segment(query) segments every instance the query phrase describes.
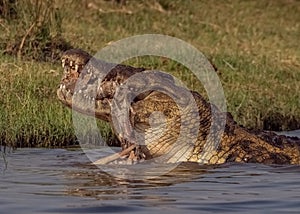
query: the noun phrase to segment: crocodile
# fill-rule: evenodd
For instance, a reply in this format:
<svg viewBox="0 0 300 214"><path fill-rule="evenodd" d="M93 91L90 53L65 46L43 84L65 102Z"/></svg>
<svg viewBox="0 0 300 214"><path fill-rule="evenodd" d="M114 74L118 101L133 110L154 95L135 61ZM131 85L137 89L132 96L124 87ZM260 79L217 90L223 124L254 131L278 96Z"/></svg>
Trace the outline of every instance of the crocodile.
<svg viewBox="0 0 300 214"><path fill-rule="evenodd" d="M135 159L150 159L161 158L165 161L174 163L184 161L199 162L207 164L220 164L228 162L237 162L271 164L300 164L300 139L296 137L289 137L269 131L250 130L238 124L229 112L222 112L214 105L210 103L196 91L189 90L177 85L173 77L167 73L150 71L143 68L137 68L126 65L109 63L96 58L81 49L72 49L64 52L61 59L64 73L57 91L58 99L68 107L84 114L94 116L109 123L120 142L122 151L129 150L134 153Z"/></svg>

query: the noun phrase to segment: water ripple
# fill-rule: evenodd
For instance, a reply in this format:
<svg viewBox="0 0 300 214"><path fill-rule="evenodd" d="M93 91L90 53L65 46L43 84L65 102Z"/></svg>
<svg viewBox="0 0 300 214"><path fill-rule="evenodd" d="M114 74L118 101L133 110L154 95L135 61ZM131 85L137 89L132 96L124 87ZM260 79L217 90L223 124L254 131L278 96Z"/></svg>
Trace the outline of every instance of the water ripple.
<svg viewBox="0 0 300 214"><path fill-rule="evenodd" d="M182 164L167 174L150 179L136 179L116 178L94 166L90 164L88 159L81 150L51 149L19 149L6 155L7 167L2 169L0 176L0 201L1 211L5 213L93 213L101 212L110 213L148 213L152 212L169 213L193 213L238 212L260 213L269 212L297 212L300 208L300 179L300 167L291 165L283 166L269 166L258 164L243 164L233 163L216 166L204 166L188 163Z"/></svg>

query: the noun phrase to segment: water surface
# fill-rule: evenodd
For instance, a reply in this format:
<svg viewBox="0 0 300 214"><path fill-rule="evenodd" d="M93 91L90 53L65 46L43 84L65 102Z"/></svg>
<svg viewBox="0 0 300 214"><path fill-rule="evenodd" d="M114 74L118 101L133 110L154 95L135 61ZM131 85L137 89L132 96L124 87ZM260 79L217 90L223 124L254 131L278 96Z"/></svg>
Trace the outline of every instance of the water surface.
<svg viewBox="0 0 300 214"><path fill-rule="evenodd" d="M283 166L269 166L258 164L241 164L233 163L217 166L203 166L196 164L181 164L167 174L150 179L130 178L117 178L90 164L90 161L80 149L18 149L8 154L4 158L0 156L0 213L141 213L229 213L264 213L268 212L279 213L285 212L294 213L300 213L300 166L287 165Z"/></svg>

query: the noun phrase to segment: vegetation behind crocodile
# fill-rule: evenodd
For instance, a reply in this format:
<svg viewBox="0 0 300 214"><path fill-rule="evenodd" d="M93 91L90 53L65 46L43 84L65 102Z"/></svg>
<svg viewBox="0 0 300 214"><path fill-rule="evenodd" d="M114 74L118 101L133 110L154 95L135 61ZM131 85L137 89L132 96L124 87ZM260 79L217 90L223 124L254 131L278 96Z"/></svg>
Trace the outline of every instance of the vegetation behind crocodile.
<svg viewBox="0 0 300 214"><path fill-rule="evenodd" d="M60 84L57 94L60 101L69 107L88 115L94 115L98 118L110 123L124 149L129 145L137 143L137 136L132 135L131 127L143 136L144 144L139 148L146 159L166 156L166 161L172 162L183 161L192 161L213 164L218 164L231 161L242 162L251 162L269 164L300 164L300 139L296 137L288 137L265 131L251 131L238 125L233 119L230 113L223 113L209 103L197 92L189 91L192 96L186 98L183 88L176 85L172 76L164 73L160 75L162 85L160 90L146 90L139 94L137 88L153 84L154 78L153 73L141 68L134 68L129 66L112 64L98 60L82 50L74 49L65 52L62 57L62 65L65 72ZM184 108L179 107L171 96L162 92L171 89L173 95L186 104ZM128 121L120 114L115 113L112 109L123 110L128 106ZM217 122L213 126L212 119L212 114L225 121L224 127ZM144 75L132 84L125 84L128 79L139 74ZM195 142L189 142L190 136L197 132ZM182 129L182 120L189 121L189 125ZM219 137L220 141L216 149L212 146ZM190 108L190 103L196 103L196 108ZM121 121L121 127L117 127L116 122ZM164 114L151 114L158 111ZM178 142L177 140L180 136L184 138ZM127 97L131 95L130 102ZM209 134L212 127L213 133ZM183 120L182 112L185 116ZM196 126L197 130L192 129Z"/></svg>

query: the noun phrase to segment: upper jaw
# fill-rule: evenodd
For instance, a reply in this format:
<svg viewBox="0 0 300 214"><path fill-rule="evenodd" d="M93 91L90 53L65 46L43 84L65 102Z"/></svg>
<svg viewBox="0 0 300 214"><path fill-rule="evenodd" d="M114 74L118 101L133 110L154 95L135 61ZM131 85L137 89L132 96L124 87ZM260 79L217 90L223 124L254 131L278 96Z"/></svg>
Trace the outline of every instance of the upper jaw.
<svg viewBox="0 0 300 214"><path fill-rule="evenodd" d="M69 107L86 114L90 114L94 109L96 117L108 121L110 118L111 104L115 93L119 86L125 82L129 77L137 73L144 71L146 69L140 68L134 68L129 66L112 64L91 57L84 52L77 50L69 50L62 58L62 66L64 70L64 75L57 90L57 95L60 101Z"/></svg>
<svg viewBox="0 0 300 214"><path fill-rule="evenodd" d="M64 52L62 57L61 60L63 69L65 66L66 65L76 70L77 71L79 71L80 66L81 68L85 66L92 57L91 55L84 51L80 49L71 49Z"/></svg>
<svg viewBox="0 0 300 214"><path fill-rule="evenodd" d="M70 60L73 58L64 57L62 60L62 66L64 70L64 74L62 78L59 86L57 90L57 95L60 101L69 107L79 112L89 115L93 115L100 119L107 121L110 121L111 98L106 95L106 90L102 88L99 76L101 71L94 66L94 67L88 64L78 64L78 61L74 60ZM79 63L83 62L81 60Z"/></svg>
<svg viewBox="0 0 300 214"><path fill-rule="evenodd" d="M62 60L62 66L64 70L64 74L59 86L58 90L62 92L62 94L67 95L74 95L81 96L90 100L94 101L96 100L111 99L115 93L116 89L120 83L116 80L118 75L121 75L112 70L116 65L100 61L93 58L86 64L77 64L78 62L65 57ZM103 70L110 71L106 73L108 73L111 71L110 75L105 75L106 72L103 72Z"/></svg>
<svg viewBox="0 0 300 214"><path fill-rule="evenodd" d="M61 60L62 66L65 72L68 72L70 70L74 70L76 72L80 73L79 70L79 66L83 67L82 66L82 65L77 64L76 62L71 60L72 61L68 61L68 59L64 58Z"/></svg>
<svg viewBox="0 0 300 214"><path fill-rule="evenodd" d="M97 87L96 82L90 83L90 81L92 77L90 75L86 75L82 73L83 65L74 64L74 62L70 61L66 64L66 60L62 60L62 64L64 71L64 75L62 79L58 88L58 89L60 96L58 97L66 100L66 98L74 96L74 95L79 96L95 101L96 95L96 90L95 90Z"/></svg>

